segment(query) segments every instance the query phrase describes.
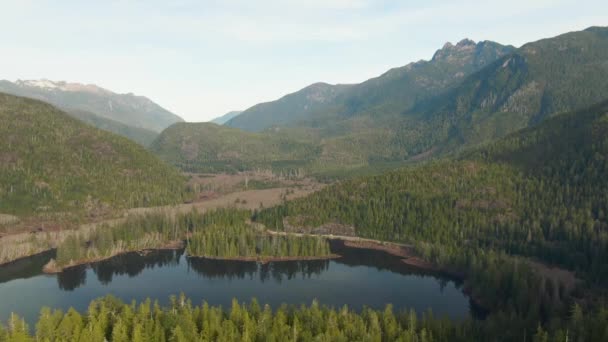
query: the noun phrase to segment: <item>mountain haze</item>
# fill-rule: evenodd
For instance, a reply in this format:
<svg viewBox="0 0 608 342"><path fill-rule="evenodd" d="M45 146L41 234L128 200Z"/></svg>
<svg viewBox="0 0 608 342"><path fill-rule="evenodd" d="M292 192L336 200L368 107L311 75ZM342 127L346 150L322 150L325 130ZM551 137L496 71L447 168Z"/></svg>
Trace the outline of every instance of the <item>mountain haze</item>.
<svg viewBox="0 0 608 342"><path fill-rule="evenodd" d="M228 121L242 113L242 111L231 111L227 113L210 121L210 122L215 123L219 125L223 125L224 124Z"/></svg>
<svg viewBox="0 0 608 342"><path fill-rule="evenodd" d="M126 137L136 142L145 147L149 146L158 135L158 133L154 131L127 125L120 122L102 117L93 113L81 110L66 110L66 114L67 114L94 127Z"/></svg>
<svg viewBox="0 0 608 342"><path fill-rule="evenodd" d="M113 120L129 126L159 132L173 123L184 121L180 117L172 113L145 97L132 94L118 94L95 85L63 82L57 82L41 79L43 80L19 80L14 83L6 80L0 81L0 92L37 99L50 103L68 112L78 112L85 111L107 119Z"/></svg>
<svg viewBox="0 0 608 342"><path fill-rule="evenodd" d="M232 127L254 132L260 131L273 126L286 126L307 119L314 112L326 108L332 104L334 100L350 88L350 85L332 85L325 83L315 83L303 89L291 94L289 94L275 101L258 104L244 111L236 117L228 121L226 125Z"/></svg>

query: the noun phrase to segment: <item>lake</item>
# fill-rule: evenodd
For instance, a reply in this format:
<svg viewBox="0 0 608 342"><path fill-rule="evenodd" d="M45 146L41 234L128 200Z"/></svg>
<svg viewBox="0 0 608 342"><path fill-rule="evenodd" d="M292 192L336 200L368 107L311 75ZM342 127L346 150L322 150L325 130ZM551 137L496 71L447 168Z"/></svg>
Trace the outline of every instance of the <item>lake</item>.
<svg viewBox="0 0 608 342"><path fill-rule="evenodd" d="M131 253L86 266L75 267L56 275L46 275L41 272L41 267L53 257L53 251L0 267L0 320L5 323L11 312L19 313L31 324L36 321L41 308L45 306L67 310L70 306L82 312L86 310L90 300L110 294L129 302L133 300L141 301L147 298L158 299L161 304L168 304L170 295L184 293L196 304L206 301L212 305L221 305L228 308L233 297L244 303L255 297L262 304L270 304L273 308L283 303L292 304L310 304L315 298L322 304L338 307L346 305L358 311L365 306L382 309L390 302L396 311L413 308L420 313L430 309L434 315L443 315L458 319L470 316L477 317L482 315L463 292L459 282L444 275L423 271L406 265L398 258L381 251L346 247L340 241L332 241L332 251L343 256L332 260L271 262L263 265L255 262L229 261L189 258L181 251L156 251L143 255Z"/></svg>

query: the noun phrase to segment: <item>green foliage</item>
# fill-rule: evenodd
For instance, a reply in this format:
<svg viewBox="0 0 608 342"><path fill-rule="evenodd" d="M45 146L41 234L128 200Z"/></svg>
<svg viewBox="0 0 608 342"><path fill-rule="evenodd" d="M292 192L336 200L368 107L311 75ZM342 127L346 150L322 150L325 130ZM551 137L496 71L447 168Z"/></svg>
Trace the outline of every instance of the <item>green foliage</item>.
<svg viewBox="0 0 608 342"><path fill-rule="evenodd" d="M270 169L278 172L285 171L294 171L307 165L308 161L317 158L320 151L314 143L303 142L281 134L251 133L211 123L177 123L168 128L155 140L150 149L163 160L185 171L194 172L230 172L259 169Z"/></svg>
<svg viewBox="0 0 608 342"><path fill-rule="evenodd" d="M38 101L0 94L0 155L0 212L21 215L29 215L41 212L71 211L86 210L92 213L113 208L123 208L159 205L180 202L184 195L184 179L174 170L160 161L140 146L124 138L89 127L51 106Z"/></svg>
<svg viewBox="0 0 608 342"><path fill-rule="evenodd" d="M516 331L535 332L538 340L552 336L550 331L558 331L568 312L571 297L566 285L543 275L515 256L531 257L576 271L593 286L608 284L608 206L608 182L605 176L608 172L608 101L585 110L559 115L535 127L511 135L494 143L469 151L455 159L438 161L383 174L347 180L328 187L306 198L298 199L258 212L253 219L280 231L286 219L291 225L300 224L313 227L329 223L340 223L354 226L357 236L411 243L423 259L442 268L464 275L471 293L483 306L492 310L484 329L507 324ZM568 332L561 330L555 338L563 341ZM599 301L594 310L605 312L604 305ZM576 321L582 321L579 307L575 312ZM500 334L514 340L515 336ZM540 321L543 325L537 330Z"/></svg>
<svg viewBox="0 0 608 342"><path fill-rule="evenodd" d="M350 180L326 188L310 197L289 202L258 214L256 218L271 228L282 229L283 217L312 226L333 222L354 225L358 235L384 240L407 242L425 241L440 244L448 248L476 247L483 248L495 248L506 252L533 256L585 272L590 279L608 281L608 265L602 261L608 259L607 205L608 183L604 176L608 170L608 135L607 102L587 110L559 116L539 126L508 137L496 143L469 153L453 161L447 160L409 168L381 175Z"/></svg>
<svg viewBox="0 0 608 342"><path fill-rule="evenodd" d="M189 240L187 250L189 255L193 256L219 258L253 258L276 257L322 257L331 255L329 244L324 238L316 237L298 237L290 235L284 236L268 235L264 233L255 231L242 222L241 224L224 226L214 225L205 228L193 234Z"/></svg>
<svg viewBox="0 0 608 342"><path fill-rule="evenodd" d="M173 215L163 212L148 213L141 215L131 215L123 222L113 225L102 225L89 231L69 235L57 248L55 263L59 268L83 262L107 258L123 252L162 248L186 240L189 254L195 256L222 258L249 257L323 257L331 254L328 243L325 239L313 237L275 236L267 235L250 227L246 222L251 214L248 210L226 209L219 209L202 213L194 211Z"/></svg>
<svg viewBox="0 0 608 342"><path fill-rule="evenodd" d="M70 235L57 247L56 264L61 267L77 262L109 257L124 252L160 248L174 241L178 241L184 237L190 225L188 224L198 214L194 213L183 214L176 218L171 218L167 213L155 213L129 216L124 223L111 226L103 224L89 232Z"/></svg>
<svg viewBox="0 0 608 342"><path fill-rule="evenodd" d="M338 309L323 306L314 300L310 306L281 306L273 311L268 305L262 306L254 299L248 304L241 304L234 299L229 309L211 306L204 302L197 307L182 294L178 297L172 296L170 306L164 307L149 300L139 303L126 304L110 296L92 302L87 313L82 315L72 309L66 313L44 309L37 324L39 328L34 336L30 335L24 322L17 316L10 317L8 332L0 328L0 341L53 341L57 340L78 341L303 341L446 341L478 341L495 340L498 335L501 341L520 341L524 340L545 341L603 341L608 334L608 312L604 310L586 312L583 320L575 321L547 330L538 325L529 331L518 331L514 325L505 330L505 325L489 327L496 322L472 321L453 322L445 318L437 318L430 311L419 316L413 311L394 312L390 304L383 310L364 309L358 313L345 307Z"/></svg>

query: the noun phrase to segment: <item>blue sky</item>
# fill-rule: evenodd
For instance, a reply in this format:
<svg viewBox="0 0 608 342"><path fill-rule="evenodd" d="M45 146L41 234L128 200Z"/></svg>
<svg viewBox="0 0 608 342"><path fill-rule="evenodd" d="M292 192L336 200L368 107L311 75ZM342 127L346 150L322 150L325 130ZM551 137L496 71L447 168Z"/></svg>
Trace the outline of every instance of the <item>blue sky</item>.
<svg viewBox="0 0 608 342"><path fill-rule="evenodd" d="M608 26L608 1L532 0L468 1L306 0L94 1L63 1L3 0L0 15L0 79L35 79L42 78L96 84L117 92L131 92L148 97L189 121L205 121L231 110L245 109L257 103L273 100L315 82L344 83L359 82L378 75L391 68L421 59L427 59L447 41L456 42L466 37L475 40L490 40L518 46L526 42L596 25Z"/></svg>

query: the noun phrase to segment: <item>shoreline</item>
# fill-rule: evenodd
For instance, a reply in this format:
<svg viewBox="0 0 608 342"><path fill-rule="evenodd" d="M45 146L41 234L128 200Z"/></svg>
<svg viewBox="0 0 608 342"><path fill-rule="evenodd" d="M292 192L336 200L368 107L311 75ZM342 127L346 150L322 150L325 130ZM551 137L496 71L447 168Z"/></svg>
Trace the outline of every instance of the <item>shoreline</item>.
<svg viewBox="0 0 608 342"><path fill-rule="evenodd" d="M82 259L63 266L58 266L55 264L55 259L51 259L43 268L42 270L44 274L58 274L71 268L86 265L103 261L122 255L130 253L137 253L143 255L156 251L173 250L177 250L185 248L183 242L177 242L173 241L163 246L156 248L148 248L144 249L123 251L115 253L111 255L101 257L86 259Z"/></svg>
<svg viewBox="0 0 608 342"><path fill-rule="evenodd" d="M324 256L285 256L281 257L267 256L245 257L225 257L203 256L194 256L188 255L187 258L200 259L227 261L258 262L264 264L271 262L301 261L328 260L340 258L343 256L336 254L331 254Z"/></svg>
<svg viewBox="0 0 608 342"><path fill-rule="evenodd" d="M466 275L460 272L450 269L444 267L440 267L430 262L424 260L418 256L410 245L388 242L379 241L374 242L366 238L364 241L342 240L345 246L353 248L371 249L385 252L391 255L401 258L401 262L410 266L429 271L443 273L452 277L454 277L462 281L466 281Z"/></svg>
<svg viewBox="0 0 608 342"><path fill-rule="evenodd" d="M31 254L18 257L18 258L3 262L0 262L0 268L9 266L12 264L17 263L26 259L31 258L47 253L51 252L57 248L50 248L40 251Z"/></svg>

